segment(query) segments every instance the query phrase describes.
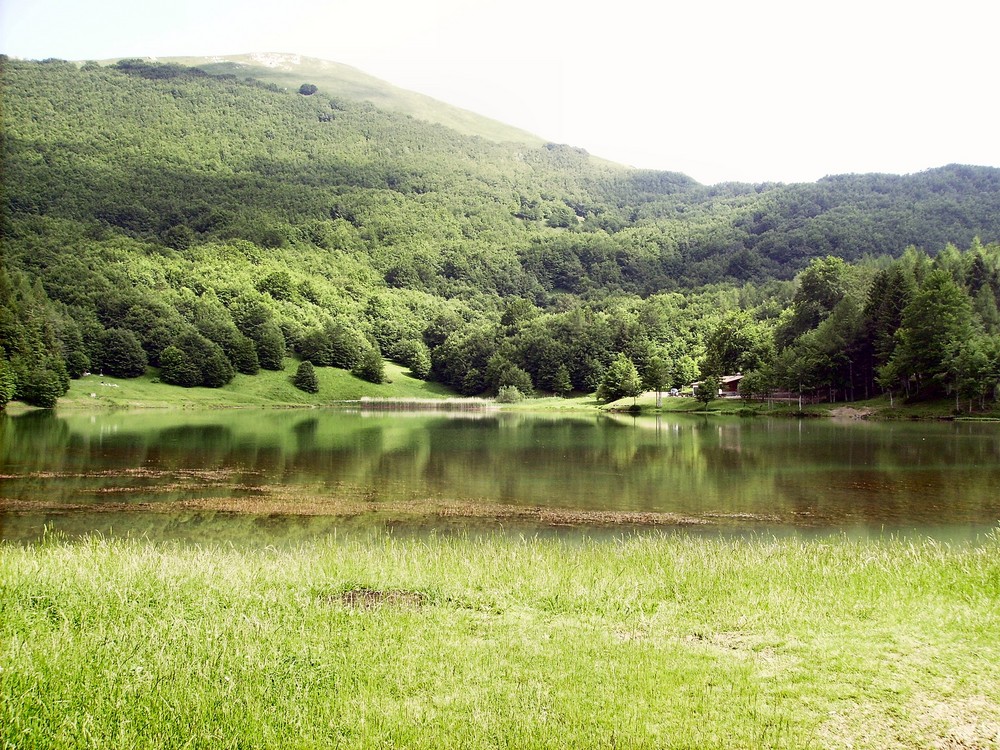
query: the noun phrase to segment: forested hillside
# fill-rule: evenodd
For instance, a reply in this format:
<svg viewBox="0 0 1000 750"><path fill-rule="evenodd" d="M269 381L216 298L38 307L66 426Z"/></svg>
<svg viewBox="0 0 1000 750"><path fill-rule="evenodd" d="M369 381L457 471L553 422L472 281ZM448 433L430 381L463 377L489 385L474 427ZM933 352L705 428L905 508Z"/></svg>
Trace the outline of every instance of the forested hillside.
<svg viewBox="0 0 1000 750"><path fill-rule="evenodd" d="M603 162L572 146L475 137L303 81L297 87L167 63L132 60L109 65L2 60L3 263L0 274L0 405L12 397L49 405L85 369L128 377L156 366L163 381L185 386L225 384L237 373L279 368L288 354L379 381L383 356L471 395L514 386L520 391L625 393L614 380L631 366L649 387L686 383L702 374L753 370L759 392L792 384L843 398L890 388L913 395L961 394L983 403L995 397L1000 267L1000 170L955 165L908 176L839 176L804 185L700 185L682 174L634 170ZM928 344L915 303L946 304L956 323ZM918 359L927 345L939 351L939 362Z"/></svg>

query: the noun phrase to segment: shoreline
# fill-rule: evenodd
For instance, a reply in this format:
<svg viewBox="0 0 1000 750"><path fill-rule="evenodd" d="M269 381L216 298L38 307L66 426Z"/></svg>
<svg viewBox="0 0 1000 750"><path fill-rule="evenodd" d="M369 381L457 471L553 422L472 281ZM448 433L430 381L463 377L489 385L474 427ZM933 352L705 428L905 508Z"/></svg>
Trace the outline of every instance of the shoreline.
<svg viewBox="0 0 1000 750"><path fill-rule="evenodd" d="M349 373L333 368L316 368L321 384L319 394L307 394L292 387L289 375L294 369L294 361L287 359L283 370L263 372L254 376L237 376L231 384L217 389L198 387L189 389L160 383L155 370L133 380L92 375L71 382L69 392L60 399L53 411L174 410L281 409L354 409L378 411L403 410L437 412L468 410L491 412L583 413L646 416L679 414L697 416L720 415L744 417L823 418L850 421L955 421L1000 422L1000 404L985 412L956 413L952 399L904 404L900 399L891 404L885 397L852 402L815 403L799 409L797 404L770 404L733 398L719 398L705 405L690 397L663 397L657 409L654 391L608 403L598 401L593 394L580 394L566 398L546 396L528 398L516 404L503 404L479 397L461 397L437 384L416 379L402 366L386 361L387 382L377 385L363 382ZM16 416L42 410L12 400L1 413Z"/></svg>

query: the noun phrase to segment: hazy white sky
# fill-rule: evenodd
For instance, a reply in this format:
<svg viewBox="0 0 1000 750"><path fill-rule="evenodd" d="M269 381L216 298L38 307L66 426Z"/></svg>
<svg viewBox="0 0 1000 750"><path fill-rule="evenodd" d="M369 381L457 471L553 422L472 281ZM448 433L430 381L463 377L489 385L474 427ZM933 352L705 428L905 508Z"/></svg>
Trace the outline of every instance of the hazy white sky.
<svg viewBox="0 0 1000 750"><path fill-rule="evenodd" d="M640 167L682 171L707 184L722 181L811 181L828 174L875 171L909 173L954 162L1000 167L1000 56L997 52L1000 4L986 0L958 0L928 4L897 0L728 0L646 1L468 0L284 0L172 0L150 4L129 0L0 0L0 52L21 58L101 59L130 56L214 55L264 51L293 52L349 64L391 82L529 130L549 140L580 146L599 156Z"/></svg>

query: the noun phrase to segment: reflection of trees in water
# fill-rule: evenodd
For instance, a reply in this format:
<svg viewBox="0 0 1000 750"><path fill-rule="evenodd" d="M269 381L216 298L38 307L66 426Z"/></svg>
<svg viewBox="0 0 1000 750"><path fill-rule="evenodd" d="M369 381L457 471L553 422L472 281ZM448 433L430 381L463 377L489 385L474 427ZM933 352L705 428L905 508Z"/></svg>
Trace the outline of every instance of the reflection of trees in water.
<svg viewBox="0 0 1000 750"><path fill-rule="evenodd" d="M994 488L1000 485L1000 435L965 425L893 425L854 429L854 425L832 432L823 440L807 440L802 446L790 445L791 459L802 468L778 474L774 490L796 514L821 524L862 524L873 526L956 524L981 524L1000 515L1000 500Z"/></svg>
<svg viewBox="0 0 1000 750"><path fill-rule="evenodd" d="M362 419L354 414L278 412L116 415L90 422L78 415L68 421L46 412L0 419L0 460L27 474L45 472L64 475L53 479L28 478L0 480L4 496L70 500L119 487L159 491L188 471L183 497L225 493L297 491L333 495L346 489L377 500L435 498L598 509L773 514L788 518L832 518L886 523L943 512L959 519L1000 515L993 487L1000 486L1000 430L978 426L836 424L787 420L647 419L500 414L473 420L436 415L395 418L389 413ZM193 474L219 469L219 476L200 479ZM123 470L137 467L149 472L126 474Z"/></svg>
<svg viewBox="0 0 1000 750"><path fill-rule="evenodd" d="M702 421L658 425L661 429L637 427L629 418L610 419L561 421L557 419L522 423L512 430L497 429L485 439L468 441L461 449L462 460L457 462L445 452L433 451L426 476L438 489L460 489L468 496L498 497L511 502L544 503L569 507L650 510L675 510L680 502L688 511L704 507L706 499L716 502L722 494L739 501L730 490L747 483L734 474L754 473L761 462L757 455L744 449L736 426L708 425Z"/></svg>
<svg viewBox="0 0 1000 750"><path fill-rule="evenodd" d="M65 421L59 418L50 410L38 410L15 416L0 413L0 465L18 467L28 471L37 470L40 465L63 467L72 467L79 453L70 450L74 437Z"/></svg>

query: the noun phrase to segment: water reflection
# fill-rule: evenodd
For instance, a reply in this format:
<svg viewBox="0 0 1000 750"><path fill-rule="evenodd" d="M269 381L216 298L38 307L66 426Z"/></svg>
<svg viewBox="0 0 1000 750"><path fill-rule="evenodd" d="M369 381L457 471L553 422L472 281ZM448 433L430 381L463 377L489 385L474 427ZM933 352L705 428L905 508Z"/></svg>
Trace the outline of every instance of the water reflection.
<svg viewBox="0 0 1000 750"><path fill-rule="evenodd" d="M1000 427L986 424L892 424L692 417L539 416L497 413L474 415L321 411L243 410L215 412L139 412L57 415L47 412L0 417L0 539L31 538L47 523L70 531L115 528L168 537L196 528L249 538L296 535L375 523L439 529L504 524L532 528L546 528L538 507L576 512L564 517L614 528L605 512L669 514L680 523L713 530L846 530L863 533L917 529L922 533L974 536L996 527L1000 516Z"/></svg>

